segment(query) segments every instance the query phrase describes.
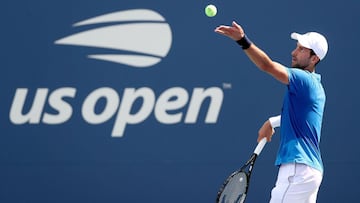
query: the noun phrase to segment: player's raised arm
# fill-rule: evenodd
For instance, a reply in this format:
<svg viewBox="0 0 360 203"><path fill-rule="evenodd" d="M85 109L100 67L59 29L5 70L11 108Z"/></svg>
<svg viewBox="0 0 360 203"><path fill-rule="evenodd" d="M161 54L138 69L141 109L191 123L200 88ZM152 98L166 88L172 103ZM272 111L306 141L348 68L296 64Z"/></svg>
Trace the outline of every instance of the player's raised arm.
<svg viewBox="0 0 360 203"><path fill-rule="evenodd" d="M279 63L272 61L268 55L248 39L244 31L240 25L238 25L234 20L231 26L221 25L215 29L215 32L226 36L232 39L238 43L244 50L247 55L256 66L261 70L266 72L271 75L276 79L285 84L288 84L288 75L287 71L285 67Z"/></svg>

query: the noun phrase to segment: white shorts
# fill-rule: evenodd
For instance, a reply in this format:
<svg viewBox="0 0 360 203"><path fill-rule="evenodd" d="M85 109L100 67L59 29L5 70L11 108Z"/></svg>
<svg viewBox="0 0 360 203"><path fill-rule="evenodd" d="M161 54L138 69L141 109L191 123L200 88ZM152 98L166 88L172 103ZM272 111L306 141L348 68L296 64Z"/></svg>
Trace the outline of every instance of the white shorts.
<svg viewBox="0 0 360 203"><path fill-rule="evenodd" d="M292 164L284 164L280 166L277 180L276 184L271 193L271 198L270 203L316 203L317 195L322 179L322 173L319 171L313 168L303 164L294 163Z"/></svg>

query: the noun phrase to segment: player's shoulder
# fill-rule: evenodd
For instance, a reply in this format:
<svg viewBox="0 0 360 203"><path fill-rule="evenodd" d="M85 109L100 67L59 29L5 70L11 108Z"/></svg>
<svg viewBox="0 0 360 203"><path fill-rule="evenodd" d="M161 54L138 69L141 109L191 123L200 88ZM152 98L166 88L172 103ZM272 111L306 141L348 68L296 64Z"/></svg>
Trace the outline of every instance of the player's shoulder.
<svg viewBox="0 0 360 203"><path fill-rule="evenodd" d="M288 68L289 79L290 78L298 80L307 80L311 78L311 76L313 73L309 71L296 68Z"/></svg>
<svg viewBox="0 0 360 203"><path fill-rule="evenodd" d="M319 74L305 70L295 68L291 68L287 71L289 71L289 84L293 86L300 87L307 87L311 89L311 88L318 87L321 82L321 77Z"/></svg>
<svg viewBox="0 0 360 203"><path fill-rule="evenodd" d="M311 72L309 72L309 71L298 68L288 68L289 72L296 74L311 74Z"/></svg>

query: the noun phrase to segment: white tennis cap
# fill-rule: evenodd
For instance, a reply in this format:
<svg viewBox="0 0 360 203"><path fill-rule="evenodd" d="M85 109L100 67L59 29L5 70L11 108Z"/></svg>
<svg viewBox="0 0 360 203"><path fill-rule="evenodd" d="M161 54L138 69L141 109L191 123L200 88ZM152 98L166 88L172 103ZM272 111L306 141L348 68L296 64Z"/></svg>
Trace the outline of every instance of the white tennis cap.
<svg viewBox="0 0 360 203"><path fill-rule="evenodd" d="M309 32L305 34L302 34L296 33L295 32L291 34L291 38L297 40L298 40L299 44L309 49L312 49L319 58L321 60L324 58L328 50L328 44L326 38L322 35L318 33L314 32Z"/></svg>

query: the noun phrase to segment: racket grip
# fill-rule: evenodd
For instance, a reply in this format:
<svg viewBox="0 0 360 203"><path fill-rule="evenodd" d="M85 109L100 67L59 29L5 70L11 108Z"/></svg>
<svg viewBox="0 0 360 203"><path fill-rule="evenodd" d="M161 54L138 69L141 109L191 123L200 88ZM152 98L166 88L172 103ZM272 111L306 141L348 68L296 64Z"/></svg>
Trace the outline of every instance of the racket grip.
<svg viewBox="0 0 360 203"><path fill-rule="evenodd" d="M256 147L254 151L255 154L259 155L264 147L267 141L268 140L264 137L265 138L262 138Z"/></svg>

